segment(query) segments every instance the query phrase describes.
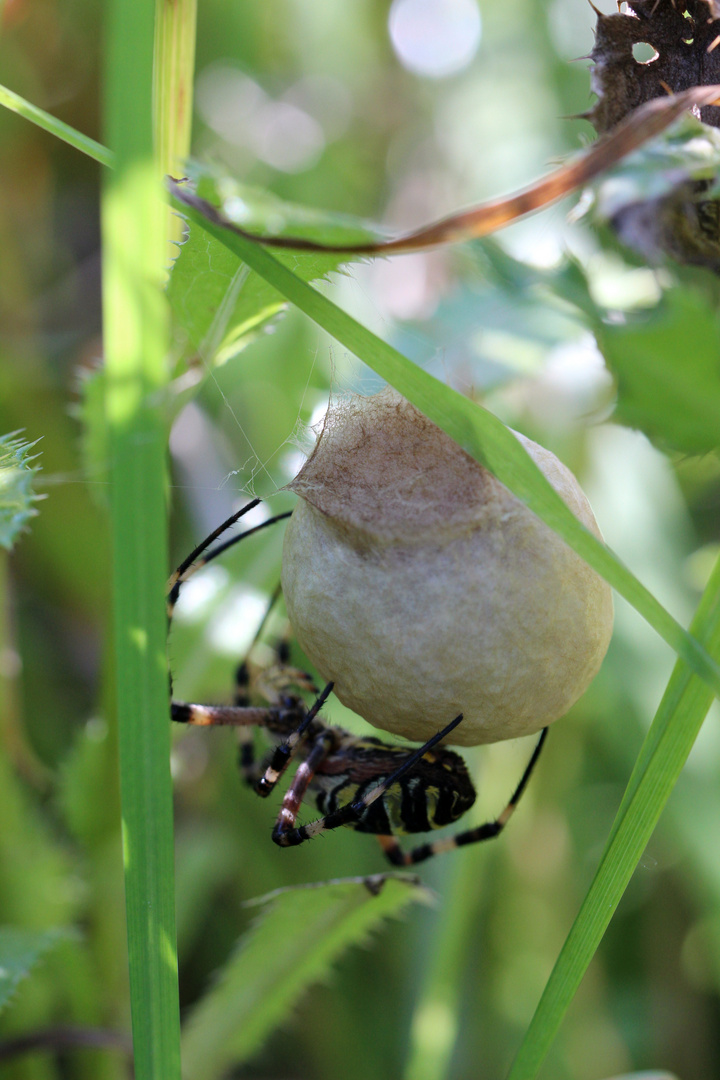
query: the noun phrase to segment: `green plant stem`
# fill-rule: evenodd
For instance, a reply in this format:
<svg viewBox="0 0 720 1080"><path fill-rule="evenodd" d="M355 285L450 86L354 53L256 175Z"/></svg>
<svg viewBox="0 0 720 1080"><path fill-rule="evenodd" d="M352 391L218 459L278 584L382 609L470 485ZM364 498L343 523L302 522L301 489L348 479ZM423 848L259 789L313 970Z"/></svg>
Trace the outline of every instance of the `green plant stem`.
<svg viewBox="0 0 720 1080"><path fill-rule="evenodd" d="M107 167L112 167L114 163L112 152L94 140L82 134L38 107L33 105L6 87L0 85L0 104L28 120Z"/></svg>
<svg viewBox="0 0 720 1080"><path fill-rule="evenodd" d="M103 255L103 303L107 388L106 407L111 459L111 501L115 637L124 857L135 1075L140 1080L174 1080L180 1076L178 991L174 915L172 803L169 757L168 686L165 647L164 581L167 573L165 430L161 392L167 381L168 316L162 288L166 241L160 170L153 149L153 44L156 0L108 0L107 55L105 98L107 140L115 155L115 170L105 173L102 209Z"/></svg>
<svg viewBox="0 0 720 1080"><path fill-rule="evenodd" d="M597 872L555 965L507 1080L533 1080L559 1028L560 1024L650 838L664 806L676 782L699 732L712 700L710 689L678 659L660 705L637 760ZM720 558L704 593L691 629L714 656L720 656Z"/></svg>
<svg viewBox="0 0 720 1080"><path fill-rule="evenodd" d="M193 82L196 32L197 0L157 0L156 16L154 105L155 139L156 152L163 175L178 175L184 167L184 159L189 155L193 101Z"/></svg>
<svg viewBox="0 0 720 1080"><path fill-rule="evenodd" d="M163 175L181 175L190 150L197 6L197 0L156 0L154 115L156 152ZM177 244L182 238L183 221L168 207L167 233L171 245ZM177 255L177 249L170 246L169 261Z"/></svg>

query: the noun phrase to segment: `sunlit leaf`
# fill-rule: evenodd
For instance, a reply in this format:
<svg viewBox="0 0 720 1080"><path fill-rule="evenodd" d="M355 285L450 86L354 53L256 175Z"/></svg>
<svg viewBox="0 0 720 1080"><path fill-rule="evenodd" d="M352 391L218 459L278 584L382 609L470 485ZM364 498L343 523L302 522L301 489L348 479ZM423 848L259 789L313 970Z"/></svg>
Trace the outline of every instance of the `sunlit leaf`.
<svg viewBox="0 0 720 1080"><path fill-rule="evenodd" d="M716 313L700 293L678 287L668 290L659 306L645 316L624 324L605 323L595 326L599 347L617 380L618 400L615 418L626 425L640 429L661 448L700 454L715 450L720 444L720 324Z"/></svg>
<svg viewBox="0 0 720 1080"><path fill-rule="evenodd" d="M176 320L186 336L188 354L198 353L204 363L222 363L245 347L264 326L285 307L286 301L282 294L242 263L235 254L214 238L192 229L172 267L168 295ZM301 236L328 243L351 243L374 235L359 222L350 218L287 203L265 192L250 188L228 178L216 179L205 173L199 186L205 198L239 224L256 231L288 236ZM290 251L277 256L304 281L323 279L353 257L346 254Z"/></svg>
<svg viewBox="0 0 720 1080"><path fill-rule="evenodd" d="M304 990L327 975L338 956L350 946L360 944L388 918L397 916L412 901L428 902L431 895L411 878L381 875L376 878L339 881L281 890L261 900L263 911L202 1001L192 1010L186 1021L182 1044L183 1073L187 1080L211 1080L255 1053L274 1029L288 1017Z"/></svg>

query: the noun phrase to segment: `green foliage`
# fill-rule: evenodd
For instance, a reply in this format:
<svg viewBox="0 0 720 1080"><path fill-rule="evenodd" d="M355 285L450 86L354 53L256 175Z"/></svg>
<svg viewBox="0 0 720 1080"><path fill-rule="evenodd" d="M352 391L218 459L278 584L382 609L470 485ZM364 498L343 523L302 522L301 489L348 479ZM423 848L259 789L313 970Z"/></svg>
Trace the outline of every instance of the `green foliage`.
<svg viewBox="0 0 720 1080"><path fill-rule="evenodd" d="M713 694L679 660L676 664L655 718L641 749L597 872L545 989L534 1018L523 1041L508 1080L532 1080L539 1068L620 901L691 751L712 702ZM691 629L715 657L720 655L720 563L719 559L708 583Z"/></svg>
<svg viewBox="0 0 720 1080"><path fill-rule="evenodd" d="M83 466L86 475L94 480L91 490L92 495L102 506L107 507L107 485L109 478L109 470L110 456L105 411L106 378L102 369L84 370L78 381L78 391L79 401L73 411L80 425L80 443Z"/></svg>
<svg viewBox="0 0 720 1080"><path fill-rule="evenodd" d="M704 124L691 115L687 115L676 122L661 135L630 154L600 178L587 193L587 202L583 209L591 207L597 220L605 223L624 208L669 194L679 185L690 180L715 180L720 164L720 134L717 129Z"/></svg>
<svg viewBox="0 0 720 1080"><path fill-rule="evenodd" d="M326 279L349 259L235 245L194 223L171 271L167 292L175 320L174 385L148 395L159 424L130 439L140 447L188 404L203 437L175 451L173 546L176 563L251 485L265 495L291 477L298 429L338 385L374 390L385 376L498 473L615 584L681 656L639 755L637 751L668 676L668 652L620 602L616 639L598 681L551 738L542 768L500 845L463 850L422 870L441 898L438 906L411 905L425 890L391 877L376 897L359 881L274 891L256 922L236 945L248 898L286 885L378 870L373 840L345 830L293 852L277 852L267 840L273 811L238 783L229 733L183 732L175 745L179 929L187 1075L213 1076L262 1052L261 1073L434 1080L469 1075L501 1076L520 1045L513 1077L535 1077L547 1053L546 1076L567 1080L610 1074L668 1080L670 1073L631 1071L666 1064L679 1076L716 1077L720 954L717 772L720 756L711 725L684 778L680 773L711 699L697 672L716 678L718 571L705 583L720 534L717 507L718 331L714 291L704 275L637 267L597 223L643 198L655 199L686 179L709 181L718 163L718 136L690 120L627 160L597 186L595 218L575 226L582 255L542 269L532 262L553 226L538 217L512 250L495 241L474 244L457 259L444 254L393 265L409 294L420 265L430 299L398 316L371 277L378 266L333 279L331 301L304 283ZM130 553L147 521L157 541L165 505L162 485L131 496L132 464L108 472L117 451L103 403L109 384L93 371L84 381L77 428L46 422L67 413L80 354L33 316L47 301L48 190L66 207L85 189L64 161L41 186L48 136L32 134L27 172L12 141L18 176L0 170L0 313L12 330L1 341L0 414L4 431L38 424L54 493L25 546L17 578L0 560L0 915L21 944L4 968L19 979L48 951L1 1019L8 1035L66 1021L127 1029L126 957L113 716L114 664L104 663L105 690L97 697L94 646L106 629L106 599L86 583L100 578L104 523L82 506L60 529L50 515L76 490L114 497L124 519L117 548ZM514 0L500 20L487 13L483 51L471 71L442 81L407 75L387 53L387 4L341 5L332 13L272 0L262 5L207 5L201 13L199 77L234 56L231 87L251 78L256 103L303 93L320 71L352 89L349 130L297 175L273 168L233 142L219 144L203 105L197 146L243 175L243 183L199 166L200 192L247 229L349 243L372 235L361 215L426 214L427 199L469 201L529 179L576 136L554 122L586 98L586 76L557 51L571 6L544 3ZM193 701L228 696L241 646L215 632L240 608L245 644L279 575L281 532L232 555L203 580L213 587L178 617L169 649L176 682ZM126 859L169 896L167 792L150 763L166 756L164 702L137 725L154 746L135 746L126 776ZM497 417L547 443L587 479L618 558L583 533L538 479ZM163 1077L173 1067L177 1004L156 990L173 965L172 933L148 941L136 915L157 909L136 891L131 931L134 972L143 976L134 1014L164 1040ZM607 424L608 395L572 411L547 375L558 353L575 349L584 329L591 332L615 381L616 405ZM76 1054L66 1060L19 1063L10 1080L121 1080L125 1063ZM484 764L478 822L502 806L525 748L489 747L470 764ZM115 580L116 594L161 612L158 584L125 567ZM77 0L57 38L87 52L96 5ZM85 940L53 951L47 926L82 924ZM26 447L18 476L26 518L33 512L32 471ZM13 100L17 113L82 148L75 135ZM21 84L34 64L9 29L7 41ZM348 948L405 907L371 951ZM642 300L602 292L607 279L641 285ZM329 353L293 304L343 344ZM111 243L122 246L138 204L133 201ZM158 647L148 659L165 691L165 659ZM593 955L598 973L567 1008ZM164 838L165 863L147 856L155 832ZM122 698L132 709L138 684L124 673ZM330 718L351 727L362 723L334 704ZM705 587L691 637L681 630ZM111 338L124 332L127 312L120 302ZM113 91L115 107L128 108L129 85ZM71 716L78 730L57 733L59 714ZM637 864L664 807L650 856ZM83 39L73 37L71 12L82 14ZM346 206L355 218L303 206ZM37 761L47 730L57 750ZM58 263L78 269L69 243ZM669 460L625 427L644 432ZM28 96L54 81L46 71ZM506 107L498 129L498 85ZM97 111L87 99L79 123ZM628 883L610 933L602 937ZM277 615L267 639L284 630Z"/></svg>
<svg viewBox="0 0 720 1080"><path fill-rule="evenodd" d="M263 906L263 911L222 970L216 983L186 1018L183 1039L183 1068L188 1080L214 1080L224 1074L230 1066L241 1064L257 1052L271 1032L286 1020L303 992L312 984L327 977L343 951L353 945L365 944L386 918L397 917L410 901L430 902L430 894L412 878L382 875L372 879L329 882L280 891L252 902Z"/></svg>
<svg viewBox="0 0 720 1080"><path fill-rule="evenodd" d="M246 347L263 327L286 306L283 295L262 277L243 264L218 239L192 229L181 246L173 266L167 293L178 325L187 341L186 349L189 357L197 353L209 365L223 363ZM372 237L370 231L349 218L290 204L267 193L250 188L226 177L217 180L203 172L199 188L204 197L230 215L235 223L252 232L305 237L319 242L336 244L362 242ZM279 253L278 259L305 281L322 279L348 261L348 256L289 251Z"/></svg>
<svg viewBox="0 0 720 1080"><path fill-rule="evenodd" d="M96 719L84 726L77 735L75 743L63 763L58 791L58 804L69 833L89 850L106 840L115 838L117 803L115 796L117 760L106 722Z"/></svg>
<svg viewBox="0 0 720 1080"><path fill-rule="evenodd" d="M68 936L68 931L57 929L43 931L29 931L10 926L0 926L0 1012L4 1009L13 997L19 983L26 978L47 952L51 949L63 938Z"/></svg>
<svg viewBox="0 0 720 1080"><path fill-rule="evenodd" d="M641 430L658 446L689 454L701 454L715 451L720 444L720 324L716 310L702 294L680 285L665 292L660 306L623 324L602 322L596 325L597 343L616 378L618 399L615 420Z"/></svg>
<svg viewBox="0 0 720 1080"><path fill-rule="evenodd" d="M37 514L35 504L40 497L33 490L33 480L40 467L31 465L39 455L29 453L37 445L37 441L29 443L18 437L18 431L0 437L0 545L8 550L12 548L18 536L27 526L31 518Z"/></svg>
<svg viewBox="0 0 720 1080"><path fill-rule="evenodd" d="M688 668L680 661L646 745L653 747L652 756L640 758L594 886L587 897L512 1070L512 1080L533 1080L585 971L622 896L693 745L713 697L706 685L693 683ZM256 250L235 234L225 232L225 242L328 331L382 375L492 471L560 533L626 597L632 597L638 610L659 630L668 624L659 619L650 596L618 562L601 561L585 542L574 516L568 529L544 489L549 488L512 435L490 415L419 370L320 295L290 276L266 251ZM677 634L673 641L684 661L718 691L713 659L699 659L697 640L706 639L712 656L720 655L720 639L713 618L720 618L720 566L708 585L692 639L689 635L679 647ZM191 210L191 218L200 225L204 219ZM210 227L216 237L224 235L219 229Z"/></svg>

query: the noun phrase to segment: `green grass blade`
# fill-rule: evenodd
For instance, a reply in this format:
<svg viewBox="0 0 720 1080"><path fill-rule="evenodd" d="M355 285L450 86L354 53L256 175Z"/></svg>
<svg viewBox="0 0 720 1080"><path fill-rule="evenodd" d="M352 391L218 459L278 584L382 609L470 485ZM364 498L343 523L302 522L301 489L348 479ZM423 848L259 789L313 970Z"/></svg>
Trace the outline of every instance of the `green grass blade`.
<svg viewBox="0 0 720 1080"><path fill-rule="evenodd" d="M565 1013L598 946L690 752L712 700L712 694L706 685L690 672L683 660L678 660L650 730L643 744L596 875L560 954L507 1080L533 1080L556 1034ZM720 563L719 559L692 624L692 631L714 655L720 655Z"/></svg>
<svg viewBox="0 0 720 1080"><path fill-rule="evenodd" d="M114 163L113 153L97 142L82 134L38 107L31 104L19 95L0 84L0 105L21 116L85 154L104 166L112 167Z"/></svg>
<svg viewBox="0 0 720 1080"><path fill-rule="evenodd" d="M391 384L502 481L624 597L692 669L720 695L720 666L709 657L701 645L683 628L608 548L581 525L509 430L495 416L425 372L281 264L269 251L237 234L218 220L210 204L192 205L192 198L179 189L178 203L192 221L221 242L314 321Z"/></svg>
<svg viewBox="0 0 720 1080"><path fill-rule="evenodd" d="M270 902L251 930L241 939L238 950L224 968L218 981L186 1019L183 1036L183 1069L186 1080L214 1080L258 1051L270 1033L285 1021L305 989L328 975L334 961L348 946L360 944L387 918L397 916L410 901L430 900L430 894L409 877L387 877L377 892L362 880L339 881L281 890L265 899Z"/></svg>
<svg viewBox="0 0 720 1080"><path fill-rule="evenodd" d="M153 155L153 72L154 0L108 0L108 50L105 93L108 140L116 155L116 169L106 172L102 209L103 249L103 303L106 369L106 413L110 445L115 645L126 897L135 1073L139 1080L172 1079L180 1076L178 991L174 914L172 793L169 766L170 745L164 583L167 573L165 430L161 391L167 381L168 317L162 290L166 252L166 213L161 198L161 174Z"/></svg>

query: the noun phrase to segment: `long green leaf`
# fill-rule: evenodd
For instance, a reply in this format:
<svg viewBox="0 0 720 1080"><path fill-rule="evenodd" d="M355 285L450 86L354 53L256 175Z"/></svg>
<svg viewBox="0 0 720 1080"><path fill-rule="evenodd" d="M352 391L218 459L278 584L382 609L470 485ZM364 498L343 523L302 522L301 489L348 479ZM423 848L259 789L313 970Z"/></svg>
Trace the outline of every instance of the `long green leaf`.
<svg viewBox="0 0 720 1080"><path fill-rule="evenodd" d="M103 198L103 305L106 369L106 411L110 449L115 643L126 898L135 1074L139 1080L172 1080L180 1075L178 990L174 914L172 793L169 765L170 746L163 582L167 574L165 423L160 401L167 380L168 316L162 289L166 256L166 210L160 197L161 174L153 155L153 47L156 0L108 0L108 55L105 94L108 141L115 154L115 169L106 171Z"/></svg>
<svg viewBox="0 0 720 1080"><path fill-rule="evenodd" d="M241 1064L257 1051L271 1032L287 1018L305 989L328 974L334 961L349 946L361 943L388 917L397 916L410 901L430 901L430 894L409 877L381 877L377 879L340 881L280 890L264 899L268 907L240 943L237 951L222 971L219 980L188 1017L183 1034L183 1073L187 1080L213 1080L233 1065Z"/></svg>
<svg viewBox="0 0 720 1080"><path fill-rule="evenodd" d="M510 431L495 416L447 386L417 366L279 263L270 252L237 234L210 205L175 187L174 192L179 205L195 223L221 242L313 320L379 374L460 444L470 455L483 464L614 587L713 690L720 695L720 667L606 546L582 526Z"/></svg>
<svg viewBox="0 0 720 1080"><path fill-rule="evenodd" d="M712 700L712 695L707 686L691 672L682 660L678 660L635 766L596 875L560 954L507 1080L531 1080L535 1077L639 860L697 737ZM720 656L720 563L719 559L692 624L692 630L713 655Z"/></svg>

